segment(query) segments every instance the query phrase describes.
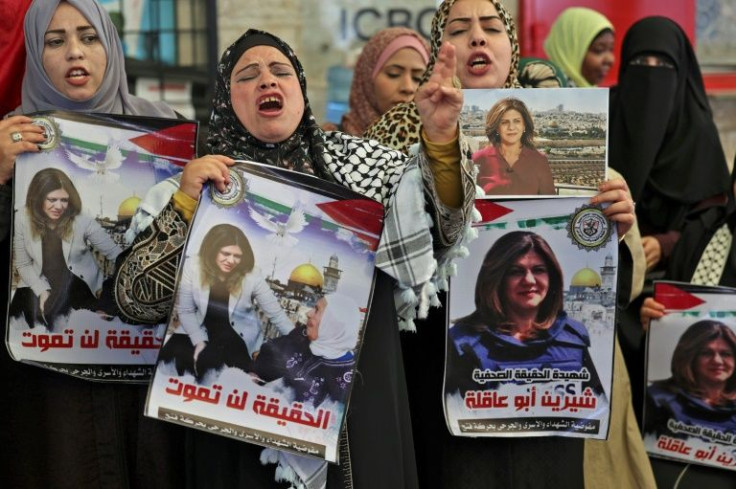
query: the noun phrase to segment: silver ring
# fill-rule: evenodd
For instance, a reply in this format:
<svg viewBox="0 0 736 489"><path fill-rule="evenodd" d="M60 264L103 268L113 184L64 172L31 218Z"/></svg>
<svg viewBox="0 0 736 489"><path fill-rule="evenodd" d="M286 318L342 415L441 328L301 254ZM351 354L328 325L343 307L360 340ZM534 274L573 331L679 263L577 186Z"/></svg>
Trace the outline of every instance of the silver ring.
<svg viewBox="0 0 736 489"><path fill-rule="evenodd" d="M21 132L17 132L12 132L11 135L10 135L13 142L21 142L23 139Z"/></svg>

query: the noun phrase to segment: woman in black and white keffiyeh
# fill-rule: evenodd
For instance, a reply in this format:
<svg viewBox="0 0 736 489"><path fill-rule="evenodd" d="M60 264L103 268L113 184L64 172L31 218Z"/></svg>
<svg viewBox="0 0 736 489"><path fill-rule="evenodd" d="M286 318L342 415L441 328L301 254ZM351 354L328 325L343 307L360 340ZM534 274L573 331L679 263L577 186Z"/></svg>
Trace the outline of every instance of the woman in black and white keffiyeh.
<svg viewBox="0 0 736 489"><path fill-rule="evenodd" d="M178 186L167 184L169 198L154 197L161 209L154 218L137 220L142 229L126 258L119 265L115 297L121 316L140 322L160 322L165 316L173 295L173 277L181 255L189 220L204 183L208 181L224 191L233 159L247 159L307 173L345 186L385 205L385 226L376 256L378 276L357 369L360 374L352 393L346 433L342 434L340 466L318 465L270 450L263 459L279 463L278 476L305 487L319 487L326 477L330 487L366 487L405 488L418 487L398 334L397 315L408 326L416 315L423 316L430 304L438 304L436 293L456 253L454 246L462 240L473 203L464 194L463 179L470 178L469 165L461 152L458 119L462 106L462 93L451 84L455 69L454 48L448 44L441 50L431 79L415 97L423 125L421 150L413 158L370 141L336 132L323 132L317 125L309 107L303 68L290 48L282 40L262 31L250 30L225 51L219 64L208 144L211 154L188 163ZM257 458L261 449L204 433L190 432L188 475L193 486L224 487L272 487L274 471L267 482ZM154 275L158 281L149 288L131 285ZM162 297L135 296L151 290L163 291ZM172 272L171 280L160 279Z"/></svg>

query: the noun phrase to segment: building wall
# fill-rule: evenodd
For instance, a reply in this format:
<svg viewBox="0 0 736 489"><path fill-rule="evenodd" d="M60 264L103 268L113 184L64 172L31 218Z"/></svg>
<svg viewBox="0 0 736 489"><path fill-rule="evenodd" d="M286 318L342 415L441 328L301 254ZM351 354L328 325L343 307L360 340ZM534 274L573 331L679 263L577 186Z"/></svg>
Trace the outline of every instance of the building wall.
<svg viewBox="0 0 736 489"><path fill-rule="evenodd" d="M305 67L308 79L308 93L313 111L318 120L323 121L328 97L327 68L337 64L351 66L365 41L361 39L392 23L408 23L410 27L429 35L431 24L431 14L427 12L437 6L434 0L319 0L217 0L220 53L249 27L259 28L273 33L281 37L293 47ZM736 151L736 120L733 116L736 111L736 94L723 93L710 98L729 164L733 162ZM515 17L518 12L518 0L507 0L503 3Z"/></svg>
<svg viewBox="0 0 736 489"><path fill-rule="evenodd" d="M323 121L327 100L327 71L330 66L337 65L351 66L365 41L360 38L366 38L382 28L393 24L406 25L430 35L432 13L436 5L435 0L403 0L399 2L388 0L271 0L267 1L243 0L217 0L220 53L251 26L274 33L290 44L300 58L307 74L309 98L316 117Z"/></svg>

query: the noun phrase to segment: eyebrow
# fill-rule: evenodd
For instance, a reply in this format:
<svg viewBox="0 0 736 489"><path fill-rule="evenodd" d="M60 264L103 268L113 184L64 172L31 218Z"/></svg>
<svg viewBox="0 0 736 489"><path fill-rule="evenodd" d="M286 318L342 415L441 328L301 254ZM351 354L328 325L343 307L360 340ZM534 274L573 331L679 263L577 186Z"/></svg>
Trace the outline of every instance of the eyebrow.
<svg viewBox="0 0 736 489"><path fill-rule="evenodd" d="M406 66L396 63L389 65L385 65L384 68L397 68L403 70L408 70L413 72L418 71L426 71L426 68L407 68Z"/></svg>
<svg viewBox="0 0 736 489"><path fill-rule="evenodd" d="M450 20L447 25L449 25L448 26L454 22L469 23L473 20L469 17L460 17ZM502 21L501 20L500 16L496 15L491 15L493 16L488 16L480 17L479 20L480 22L489 21L496 19L500 21Z"/></svg>
<svg viewBox="0 0 736 489"><path fill-rule="evenodd" d="M269 62L268 67L271 68L275 66L283 66L288 67L293 69L292 65L290 63L286 63L277 61L274 61L270 63ZM234 75L236 75L250 68L255 66L258 67L260 63L256 62L254 62L247 65L241 69L234 73Z"/></svg>
<svg viewBox="0 0 736 489"><path fill-rule="evenodd" d="M45 35L52 34L62 34L66 33L66 29L56 29L52 30L45 31ZM96 29L92 26L90 25L86 25L84 26L80 26L76 28L76 32L80 32L88 30L92 30Z"/></svg>

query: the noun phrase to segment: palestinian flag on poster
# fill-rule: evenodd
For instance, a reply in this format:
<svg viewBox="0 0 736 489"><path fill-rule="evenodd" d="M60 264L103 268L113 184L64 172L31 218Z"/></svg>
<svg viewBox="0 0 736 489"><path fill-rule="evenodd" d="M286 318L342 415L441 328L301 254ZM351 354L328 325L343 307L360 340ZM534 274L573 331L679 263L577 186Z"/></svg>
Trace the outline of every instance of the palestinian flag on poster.
<svg viewBox="0 0 736 489"><path fill-rule="evenodd" d="M286 230L302 217L306 223L317 222L322 230L328 233L334 233L336 237L349 243L358 250L373 251L377 248L382 226L383 212L383 206L378 202L364 198L360 199L317 203L315 208L321 212L310 213L300 209L295 211L290 205L276 201L266 196L250 192L245 198L251 205L251 215L255 216L259 214L265 217L275 225L282 225ZM255 217L260 222L269 225Z"/></svg>
<svg viewBox="0 0 736 489"><path fill-rule="evenodd" d="M657 281L654 285L654 300L664 306L666 315L650 322L647 336L646 369L647 388L643 422L643 434L645 447L651 456L736 471L736 415L734 358L736 353L736 288L699 285L668 281Z"/></svg>
<svg viewBox="0 0 736 489"><path fill-rule="evenodd" d="M231 186L224 195L212 188L204 192L192 222L179 273L174 312L153 378L145 412L149 416L236 439L336 462L339 434L347 408L360 349L364 322L369 312L375 269L375 253L383 225L383 205L334 183L323 181L313 176L250 162L239 162L231 168ZM234 283L228 299L217 302L213 283L225 282L231 276ZM215 330L218 308L228 314ZM247 272L235 275L242 263L247 263ZM202 348L194 360L194 344Z"/></svg>
<svg viewBox="0 0 736 489"><path fill-rule="evenodd" d="M198 123L181 120L115 115L56 112L31 114L35 124L44 128L47 138L39 153L25 153L18 158L14 180L14 212L11 296L6 340L13 358L79 377L105 381L147 381L163 337L164 326L126 324L115 315L111 293L116 260L131 244L134 234L129 231L141 208L151 213L156 206L148 202L147 194L157 184L180 173L184 164L195 156ZM60 250L48 261L47 230L64 221Z"/></svg>
<svg viewBox="0 0 736 489"><path fill-rule="evenodd" d="M481 199L475 200L482 219L474 225L479 238L468 244L469 256L457 264L457 276L451 278L448 297L447 344L444 390L445 413L449 429L456 436L489 437L559 436L606 439L610 416L618 259L618 243L614 226L605 217L601 207L590 205L588 197L562 197L554 199L501 200Z"/></svg>

